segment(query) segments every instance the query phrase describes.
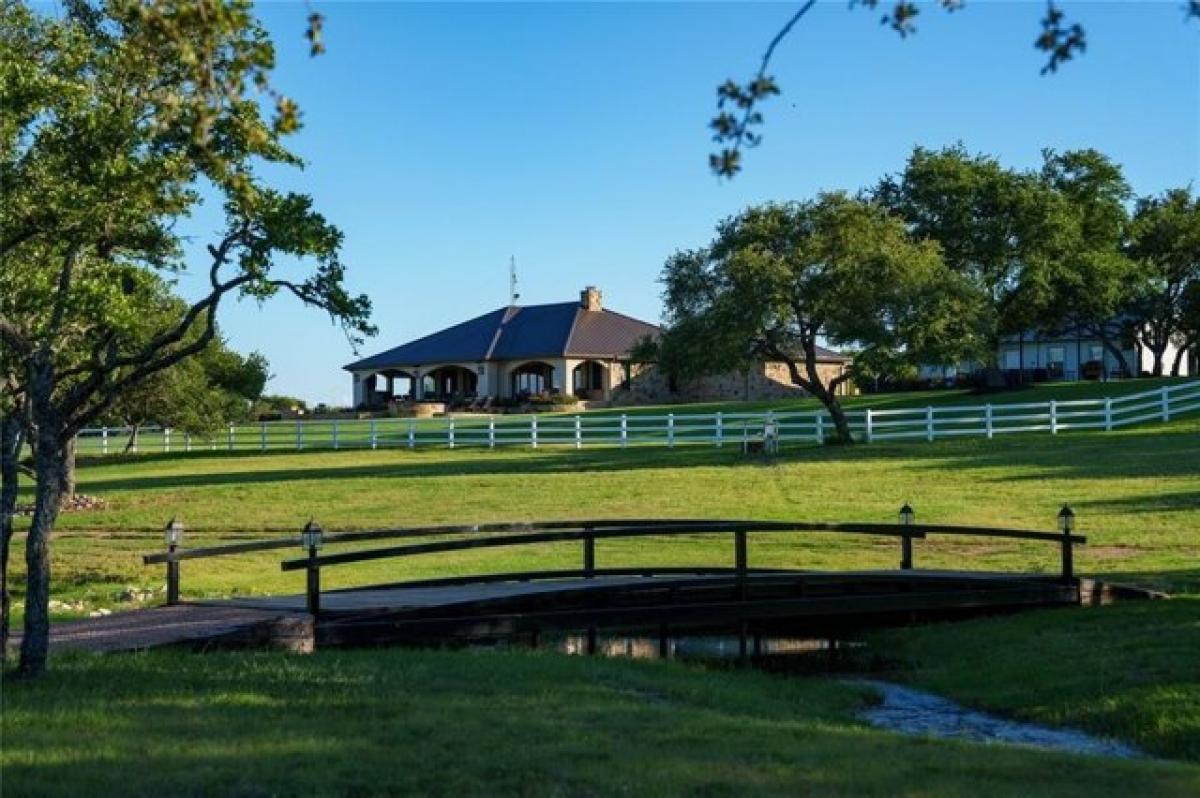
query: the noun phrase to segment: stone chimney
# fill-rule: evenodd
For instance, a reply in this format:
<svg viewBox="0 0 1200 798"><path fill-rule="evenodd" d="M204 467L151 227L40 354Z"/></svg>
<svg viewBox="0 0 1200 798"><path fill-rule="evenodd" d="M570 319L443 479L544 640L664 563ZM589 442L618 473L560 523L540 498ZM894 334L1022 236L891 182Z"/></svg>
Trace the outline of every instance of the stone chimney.
<svg viewBox="0 0 1200 798"><path fill-rule="evenodd" d="M600 311L602 308L602 294L600 290L594 286L588 286L580 293L580 301L581 305L585 310L592 311Z"/></svg>

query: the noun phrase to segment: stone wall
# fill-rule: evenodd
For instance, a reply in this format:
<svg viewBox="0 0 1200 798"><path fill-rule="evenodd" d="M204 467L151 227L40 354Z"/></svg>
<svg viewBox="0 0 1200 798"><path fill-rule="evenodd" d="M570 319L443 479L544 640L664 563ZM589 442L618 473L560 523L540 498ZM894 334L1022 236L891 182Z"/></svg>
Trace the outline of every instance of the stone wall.
<svg viewBox="0 0 1200 798"><path fill-rule="evenodd" d="M687 380L671 386L666 376L652 366L634 366L634 375L628 390L614 390L613 403L626 405L713 401L756 401L795 398L807 395L804 389L792 383L787 364L771 362L761 364L750 372L730 372ZM842 372L844 365L835 363L820 363L817 368L824 380L832 379ZM848 386L844 382L838 393L846 393Z"/></svg>

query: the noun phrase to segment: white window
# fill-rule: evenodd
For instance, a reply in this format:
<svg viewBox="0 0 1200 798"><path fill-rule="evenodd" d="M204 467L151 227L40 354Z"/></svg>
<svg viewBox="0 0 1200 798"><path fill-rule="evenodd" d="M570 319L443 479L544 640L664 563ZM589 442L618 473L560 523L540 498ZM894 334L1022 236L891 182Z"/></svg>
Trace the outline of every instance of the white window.
<svg viewBox="0 0 1200 798"><path fill-rule="evenodd" d="M1004 368L1010 370L1016 370L1021 368L1020 359L1020 351L1017 349L1007 349L1004 353Z"/></svg>
<svg viewBox="0 0 1200 798"><path fill-rule="evenodd" d="M1065 351L1063 346L1050 346L1047 351L1047 366L1050 368L1062 368L1065 362Z"/></svg>
<svg viewBox="0 0 1200 798"><path fill-rule="evenodd" d="M1099 344L1093 344L1089 346L1089 354L1088 359L1091 361L1103 362L1103 346Z"/></svg>

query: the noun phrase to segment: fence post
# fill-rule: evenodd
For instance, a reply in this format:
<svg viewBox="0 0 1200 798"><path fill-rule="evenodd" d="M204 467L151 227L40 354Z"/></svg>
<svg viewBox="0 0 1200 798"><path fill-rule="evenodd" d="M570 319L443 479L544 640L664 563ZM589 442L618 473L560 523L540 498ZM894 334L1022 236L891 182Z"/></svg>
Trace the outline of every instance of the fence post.
<svg viewBox="0 0 1200 798"><path fill-rule="evenodd" d="M260 421L260 451L265 452L267 447L267 429L265 421Z"/></svg>
<svg viewBox="0 0 1200 798"><path fill-rule="evenodd" d="M296 425L296 446L297 450L303 450L303 424L301 420L297 418Z"/></svg>
<svg viewBox="0 0 1200 798"><path fill-rule="evenodd" d="M107 426L102 428L101 437L101 450L102 454L107 455L108 453L108 439L109 431Z"/></svg>
<svg viewBox="0 0 1200 798"><path fill-rule="evenodd" d="M455 448L455 420L451 416L448 420L447 432L448 448L452 449Z"/></svg>
<svg viewBox="0 0 1200 798"><path fill-rule="evenodd" d="M1164 385L1161 389L1161 397L1160 401L1161 407L1161 419L1164 423L1170 421L1170 405L1168 387Z"/></svg>
<svg viewBox="0 0 1200 798"><path fill-rule="evenodd" d="M409 419L407 426L407 444L410 449L415 448L415 422L413 419Z"/></svg>
<svg viewBox="0 0 1200 798"><path fill-rule="evenodd" d="M1105 431L1111 432L1113 428L1112 401L1111 396L1104 399L1104 425Z"/></svg>
<svg viewBox="0 0 1200 798"><path fill-rule="evenodd" d="M373 417L369 422L369 432L370 448L374 451L377 447L377 422Z"/></svg>
<svg viewBox="0 0 1200 798"><path fill-rule="evenodd" d="M1052 434L1058 434L1057 400L1050 400L1049 405L1050 425Z"/></svg>
<svg viewBox="0 0 1200 798"><path fill-rule="evenodd" d="M865 429L866 441L869 443L873 441L874 434L873 431L873 414L871 408L867 408L865 412Z"/></svg>
<svg viewBox="0 0 1200 798"><path fill-rule="evenodd" d="M668 447L673 447L675 438L674 417L674 413L668 413L667 422L667 443Z"/></svg>
<svg viewBox="0 0 1200 798"><path fill-rule="evenodd" d="M627 418L626 414L622 413L620 417L620 446L624 449L627 445L628 439Z"/></svg>
<svg viewBox="0 0 1200 798"><path fill-rule="evenodd" d="M334 419L332 422L332 446L334 450L339 449L339 427L338 420Z"/></svg>
<svg viewBox="0 0 1200 798"><path fill-rule="evenodd" d="M925 419L926 425L926 435L927 441L931 442L935 439L934 424L934 408L930 405L926 407Z"/></svg>
<svg viewBox="0 0 1200 798"><path fill-rule="evenodd" d="M170 441L171 429L167 427L163 429L163 449L165 453L170 453Z"/></svg>
<svg viewBox="0 0 1200 798"><path fill-rule="evenodd" d="M715 416L715 439L717 447L723 447L723 417L722 412L718 411Z"/></svg>
<svg viewBox="0 0 1200 798"><path fill-rule="evenodd" d="M574 418L574 426L575 446L576 450L582 448L582 436L581 419L577 414Z"/></svg>
<svg viewBox="0 0 1200 798"><path fill-rule="evenodd" d="M489 416L488 425L488 444L489 448L494 448L496 444L495 432L495 422L494 417Z"/></svg>
<svg viewBox="0 0 1200 798"><path fill-rule="evenodd" d="M534 415L530 415L530 432L531 448L537 448L538 444L537 435L537 417Z"/></svg>
<svg viewBox="0 0 1200 798"><path fill-rule="evenodd" d="M824 444L825 440L823 411L817 410L815 418L815 434L816 442L820 445Z"/></svg>
<svg viewBox="0 0 1200 798"><path fill-rule="evenodd" d="M192 448L192 441L190 433L185 433L185 451L190 453Z"/></svg>
<svg viewBox="0 0 1200 798"><path fill-rule="evenodd" d="M235 446L234 439L234 424L229 422L228 427L228 451L234 451Z"/></svg>
<svg viewBox="0 0 1200 798"><path fill-rule="evenodd" d="M993 408L990 402L985 405L985 434L988 439L992 439L994 432Z"/></svg>

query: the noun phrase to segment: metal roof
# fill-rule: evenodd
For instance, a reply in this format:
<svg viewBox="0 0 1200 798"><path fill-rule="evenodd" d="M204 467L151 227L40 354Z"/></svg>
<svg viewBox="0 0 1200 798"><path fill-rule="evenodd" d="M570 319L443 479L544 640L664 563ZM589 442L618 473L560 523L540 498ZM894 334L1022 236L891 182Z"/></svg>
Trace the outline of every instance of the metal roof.
<svg viewBox="0 0 1200 798"><path fill-rule="evenodd" d="M344 366L346 370L401 368L452 362L476 362L570 356L621 358L644 336L657 336L662 331L657 326L608 310L587 310L577 301L523 307L513 306L502 308Z"/></svg>

